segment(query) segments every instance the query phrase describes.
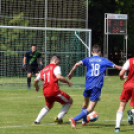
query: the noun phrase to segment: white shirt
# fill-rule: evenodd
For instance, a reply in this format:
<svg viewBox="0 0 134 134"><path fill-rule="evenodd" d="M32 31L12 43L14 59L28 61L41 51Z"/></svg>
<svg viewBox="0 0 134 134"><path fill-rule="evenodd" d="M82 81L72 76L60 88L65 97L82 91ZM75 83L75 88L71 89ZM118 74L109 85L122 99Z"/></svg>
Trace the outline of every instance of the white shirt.
<svg viewBox="0 0 134 134"><path fill-rule="evenodd" d="M129 70L129 60L127 60L123 66L122 69L127 70Z"/></svg>
<svg viewBox="0 0 134 134"><path fill-rule="evenodd" d="M61 71L61 67L60 66L56 66L53 72L55 76L57 75L61 75L62 74ZM40 72L36 78L39 82L40 79Z"/></svg>

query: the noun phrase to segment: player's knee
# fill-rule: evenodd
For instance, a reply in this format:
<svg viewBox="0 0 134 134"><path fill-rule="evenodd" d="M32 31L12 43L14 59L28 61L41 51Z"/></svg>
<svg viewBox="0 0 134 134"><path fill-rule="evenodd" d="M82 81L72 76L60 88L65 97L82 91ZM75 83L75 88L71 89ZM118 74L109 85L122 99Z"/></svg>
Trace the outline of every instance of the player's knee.
<svg viewBox="0 0 134 134"><path fill-rule="evenodd" d="M33 74L29 73L28 72L27 77L31 78L29 77L32 77L32 75Z"/></svg>

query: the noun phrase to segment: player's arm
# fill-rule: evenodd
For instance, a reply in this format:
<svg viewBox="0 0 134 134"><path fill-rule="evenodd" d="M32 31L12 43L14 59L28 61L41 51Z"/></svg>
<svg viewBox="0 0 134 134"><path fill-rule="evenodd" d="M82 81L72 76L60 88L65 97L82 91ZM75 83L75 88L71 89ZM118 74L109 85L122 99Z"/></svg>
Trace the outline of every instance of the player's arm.
<svg viewBox="0 0 134 134"><path fill-rule="evenodd" d="M121 70L123 68L121 66L115 65L114 64L114 68L118 70Z"/></svg>
<svg viewBox="0 0 134 134"><path fill-rule="evenodd" d="M42 62L42 58L40 56L39 60L39 64L44 64Z"/></svg>
<svg viewBox="0 0 134 134"><path fill-rule="evenodd" d="M82 61L80 61L76 63L71 70L68 75L68 78L71 79L73 73L77 67L83 64Z"/></svg>
<svg viewBox="0 0 134 134"><path fill-rule="evenodd" d="M24 57L23 59L23 63L22 68L25 72L26 70L26 63L27 57Z"/></svg>
<svg viewBox="0 0 134 134"><path fill-rule="evenodd" d="M122 69L119 74L121 80L124 80L126 78L125 74L126 72L129 68L129 60L127 60L123 66Z"/></svg>
<svg viewBox="0 0 134 134"><path fill-rule="evenodd" d="M58 80L64 83L66 83L70 86L73 84L62 76L62 75L60 66L57 66L54 70L54 74Z"/></svg>
<svg viewBox="0 0 134 134"><path fill-rule="evenodd" d="M73 84L62 76L60 75L56 75L56 78L60 81L64 83L67 83L69 87Z"/></svg>
<svg viewBox="0 0 134 134"><path fill-rule="evenodd" d="M23 64L26 64L27 57L24 57L23 60Z"/></svg>
<svg viewBox="0 0 134 134"><path fill-rule="evenodd" d="M36 78L35 78L34 82L34 86L36 91L39 91L39 86L38 85L40 78L40 72Z"/></svg>
<svg viewBox="0 0 134 134"><path fill-rule="evenodd" d="M121 80L124 80L126 78L125 75L125 74L127 70L123 69L122 69L119 74Z"/></svg>

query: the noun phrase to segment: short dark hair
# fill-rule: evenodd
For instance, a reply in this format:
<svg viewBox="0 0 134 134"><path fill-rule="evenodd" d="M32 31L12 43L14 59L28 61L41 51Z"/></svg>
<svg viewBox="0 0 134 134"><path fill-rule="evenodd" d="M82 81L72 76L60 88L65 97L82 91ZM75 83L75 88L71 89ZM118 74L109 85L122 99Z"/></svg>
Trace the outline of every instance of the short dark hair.
<svg viewBox="0 0 134 134"><path fill-rule="evenodd" d="M56 55L53 55L50 60L50 61L54 59L56 59L61 60L60 56Z"/></svg>
<svg viewBox="0 0 134 134"><path fill-rule="evenodd" d="M32 46L36 46L37 48L37 45L35 44L30 45Z"/></svg>
<svg viewBox="0 0 134 134"><path fill-rule="evenodd" d="M101 49L99 45L93 45L92 49L92 53L93 52L97 53L101 51Z"/></svg>

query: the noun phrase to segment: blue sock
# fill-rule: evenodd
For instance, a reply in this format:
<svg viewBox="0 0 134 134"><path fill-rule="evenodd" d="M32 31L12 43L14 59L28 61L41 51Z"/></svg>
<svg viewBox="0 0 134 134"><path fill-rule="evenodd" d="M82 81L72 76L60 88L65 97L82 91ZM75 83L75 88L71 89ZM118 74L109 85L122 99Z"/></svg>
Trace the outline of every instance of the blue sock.
<svg viewBox="0 0 134 134"><path fill-rule="evenodd" d="M83 121L86 122L87 120L87 116L86 114L83 118ZM86 109L87 108L82 108L82 111Z"/></svg>
<svg viewBox="0 0 134 134"><path fill-rule="evenodd" d="M76 122L77 121L81 119L88 114L88 113L87 109L83 110L82 109L81 113L73 118Z"/></svg>

